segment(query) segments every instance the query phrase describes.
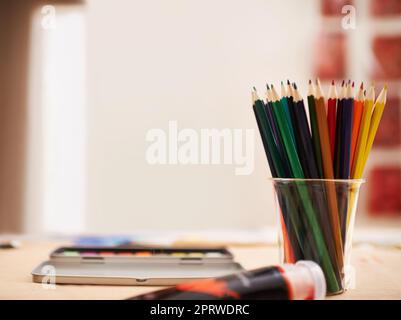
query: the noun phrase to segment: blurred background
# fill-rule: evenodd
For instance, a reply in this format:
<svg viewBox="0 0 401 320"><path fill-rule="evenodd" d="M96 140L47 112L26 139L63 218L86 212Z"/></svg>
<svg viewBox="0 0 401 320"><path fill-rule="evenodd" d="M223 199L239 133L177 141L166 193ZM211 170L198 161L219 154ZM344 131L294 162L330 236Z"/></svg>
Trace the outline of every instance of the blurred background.
<svg viewBox="0 0 401 320"><path fill-rule="evenodd" d="M308 78L320 77L327 91L329 81L347 79L376 83L379 89L385 81L389 86L389 97L379 132L365 173L368 183L364 185L357 218L357 226L401 231L401 103L401 0L308 1L284 0L221 1L203 0L113 0L61 0L57 1L23 0L1 0L0 7L0 234L129 234L144 230L184 230L237 229L251 230L275 225L273 191L267 179L270 175L259 134L255 135L255 166L252 175L236 176L232 165L149 165L146 160L146 133L153 128L168 130L168 121L177 121L179 128L218 128L257 129L251 106L250 89L255 85L263 95L266 81L275 83L288 78L300 84L305 96ZM354 19L354 28L344 28L342 19Z"/></svg>

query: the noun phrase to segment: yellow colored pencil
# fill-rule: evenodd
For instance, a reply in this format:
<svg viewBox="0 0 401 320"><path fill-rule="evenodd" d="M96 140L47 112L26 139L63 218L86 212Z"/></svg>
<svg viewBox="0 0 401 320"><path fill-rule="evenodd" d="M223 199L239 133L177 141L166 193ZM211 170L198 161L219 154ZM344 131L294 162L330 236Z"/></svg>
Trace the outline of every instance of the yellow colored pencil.
<svg viewBox="0 0 401 320"><path fill-rule="evenodd" d="M365 153L367 142L374 104L375 94L374 88L375 87L371 86L368 91L366 98L364 102L364 106L362 116L358 137L356 149L354 157L353 165L351 173L352 178L357 179L362 177L364 162Z"/></svg>
<svg viewBox="0 0 401 320"><path fill-rule="evenodd" d="M375 138L385 106L387 93L387 87L386 84L380 93L375 103L373 113L370 124L368 137L367 140L362 166L361 171L362 169L362 173L365 166Z"/></svg>

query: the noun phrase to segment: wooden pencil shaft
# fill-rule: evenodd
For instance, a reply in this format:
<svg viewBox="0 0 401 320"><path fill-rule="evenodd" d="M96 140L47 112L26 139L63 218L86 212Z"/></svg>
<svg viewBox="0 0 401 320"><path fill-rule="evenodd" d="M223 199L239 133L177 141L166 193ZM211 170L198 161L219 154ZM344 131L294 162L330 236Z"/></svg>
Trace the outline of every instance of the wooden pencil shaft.
<svg viewBox="0 0 401 320"><path fill-rule="evenodd" d="M352 173L352 177L357 179L362 177L363 169L363 163L365 154L366 146L372 114L373 106L374 108L374 103L371 99L367 98L364 103L360 128L358 136L357 145L355 153L355 158L353 164Z"/></svg>
<svg viewBox="0 0 401 320"><path fill-rule="evenodd" d="M255 114L262 128L263 135L264 135L271 161L270 165L279 177L285 177L285 172L283 167L283 163L281 159L276 145L275 144L272 132L265 112L264 105L263 101L257 100L254 105Z"/></svg>
<svg viewBox="0 0 401 320"><path fill-rule="evenodd" d="M291 177L291 172L290 168L288 164L289 162L286 151L285 150L284 144L280 131L274 118L273 111L273 106L271 102L267 102L264 107L267 117L268 123L273 135L274 140L281 159L282 161L282 165L284 172L282 176L283 178L287 177L287 178Z"/></svg>
<svg viewBox="0 0 401 320"><path fill-rule="evenodd" d="M277 121L287 154L289 160L290 168L292 172L292 177L297 178L304 178L304 174L298 157L296 149L295 144L289 132L289 127L284 114L284 111L279 100L273 102L273 108L276 121Z"/></svg>
<svg viewBox="0 0 401 320"><path fill-rule="evenodd" d="M328 99L328 115L327 113L329 131L331 152L332 158L334 159L335 150L335 146L336 126L336 117L337 103L337 99Z"/></svg>
<svg viewBox="0 0 401 320"><path fill-rule="evenodd" d="M273 177L278 177L278 174L273 161L271 153L269 151L267 139L267 135L265 132L264 124L262 124L260 116L258 116L258 112L256 107L254 104L253 108L258 127L263 145L270 169L271 173Z"/></svg>
<svg viewBox="0 0 401 320"><path fill-rule="evenodd" d="M340 160L341 148L341 144L343 140L342 135L343 117L343 113L344 99L339 99L337 107L336 128L335 149L333 162L334 164L334 175L336 179L340 179Z"/></svg>
<svg viewBox="0 0 401 320"><path fill-rule="evenodd" d="M297 152L300 144L300 136L298 135L297 124L295 117L294 111L294 107L295 103L293 97L291 96L287 98L288 107L290 108L288 108L290 116L292 127L294 134L294 139ZM300 158L301 163L302 165L302 161Z"/></svg>
<svg viewBox="0 0 401 320"><path fill-rule="evenodd" d="M327 119L325 112L324 98L322 97L316 99L316 109L321 146L324 175L326 179L333 179L334 177L333 169L330 151L329 136L328 132ZM330 210L331 226L332 224L334 240L336 245L337 260L339 265L343 267L343 256L342 241L339 214L336 194L335 185L331 182L326 182L328 206Z"/></svg>
<svg viewBox="0 0 401 320"><path fill-rule="evenodd" d="M351 165L350 166L352 171L356 151L357 143L361 121L363 109L363 101L355 101L354 104L353 124L352 125L352 133L351 154L351 162L350 160Z"/></svg>
<svg viewBox="0 0 401 320"><path fill-rule="evenodd" d="M342 115L342 120L341 131L342 129L341 137L342 141L340 147L340 170L339 179L348 179L350 176L350 167L351 149L352 133L353 111L353 98L347 98L344 102L343 110Z"/></svg>
<svg viewBox="0 0 401 320"><path fill-rule="evenodd" d="M373 113L369 130L369 132L364 156L361 170L363 171L365 166L372 147L380 122L381 119L384 111L385 103L380 102L376 102Z"/></svg>
<svg viewBox="0 0 401 320"><path fill-rule="evenodd" d="M310 121L312 136L313 147L315 160L317 165L319 176L319 178L324 178L323 172L322 161L320 142L319 131L317 121L315 102L315 98L311 95L307 96L309 112Z"/></svg>
<svg viewBox="0 0 401 320"><path fill-rule="evenodd" d="M322 160L324 176L327 179L333 179L334 177L330 147L328 128L327 120L326 116L324 98L320 98L316 100L316 110L319 133L321 150L322 156Z"/></svg>
<svg viewBox="0 0 401 320"><path fill-rule="evenodd" d="M283 106L286 119L290 132L291 135L293 140L295 141L295 136L292 119L291 117L289 107L290 109L289 102L289 101L287 97L283 96L281 100L281 102Z"/></svg>
<svg viewBox="0 0 401 320"><path fill-rule="evenodd" d="M302 100L295 103L294 108L294 112L296 124L296 134L299 138L299 142L298 149L299 153L303 155L304 162L301 162L305 173L305 177L311 179L319 179L319 174L317 166L314 155L312 140L310 133L306 114L303 101Z"/></svg>

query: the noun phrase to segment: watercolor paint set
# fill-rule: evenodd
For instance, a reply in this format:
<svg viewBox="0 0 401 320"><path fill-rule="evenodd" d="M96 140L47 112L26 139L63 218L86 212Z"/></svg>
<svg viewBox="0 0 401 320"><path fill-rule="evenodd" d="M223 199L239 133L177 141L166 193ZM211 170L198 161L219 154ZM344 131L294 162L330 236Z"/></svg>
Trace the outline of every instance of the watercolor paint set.
<svg viewBox="0 0 401 320"><path fill-rule="evenodd" d="M139 258L147 257L148 258L180 258L221 259L233 259L232 254L224 248L212 248L208 249L198 248L162 248L140 247L65 247L61 247L52 252L50 256L52 258L69 258L74 257L83 259L88 257L101 259L108 258L118 258L122 257Z"/></svg>
<svg viewBox="0 0 401 320"><path fill-rule="evenodd" d="M172 248L128 247L61 247L51 253L49 259L35 268L32 273L33 281L40 283L51 276L54 283L75 284L143 285L174 285L184 281L222 276L243 270L241 266L235 262L231 253L226 248Z"/></svg>

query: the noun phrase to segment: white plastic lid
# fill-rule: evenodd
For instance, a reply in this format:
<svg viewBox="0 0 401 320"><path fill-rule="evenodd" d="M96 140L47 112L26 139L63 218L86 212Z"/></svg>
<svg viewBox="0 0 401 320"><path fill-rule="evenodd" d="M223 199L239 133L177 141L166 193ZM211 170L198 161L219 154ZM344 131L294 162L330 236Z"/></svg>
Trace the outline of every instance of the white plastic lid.
<svg viewBox="0 0 401 320"><path fill-rule="evenodd" d="M321 300L325 298L326 294L326 283L324 274L320 266L316 263L312 261L306 260L301 260L296 263L296 266L302 266L308 269L309 272L313 280L314 284L314 299L317 300Z"/></svg>
<svg viewBox="0 0 401 320"><path fill-rule="evenodd" d="M316 263L312 261L301 260L294 264L284 264L283 268L285 271L285 277L289 280L292 287L293 299L304 299L308 297L308 293L313 287L313 300L319 300L324 299L326 295L326 283L325 279L324 274L320 266Z"/></svg>

